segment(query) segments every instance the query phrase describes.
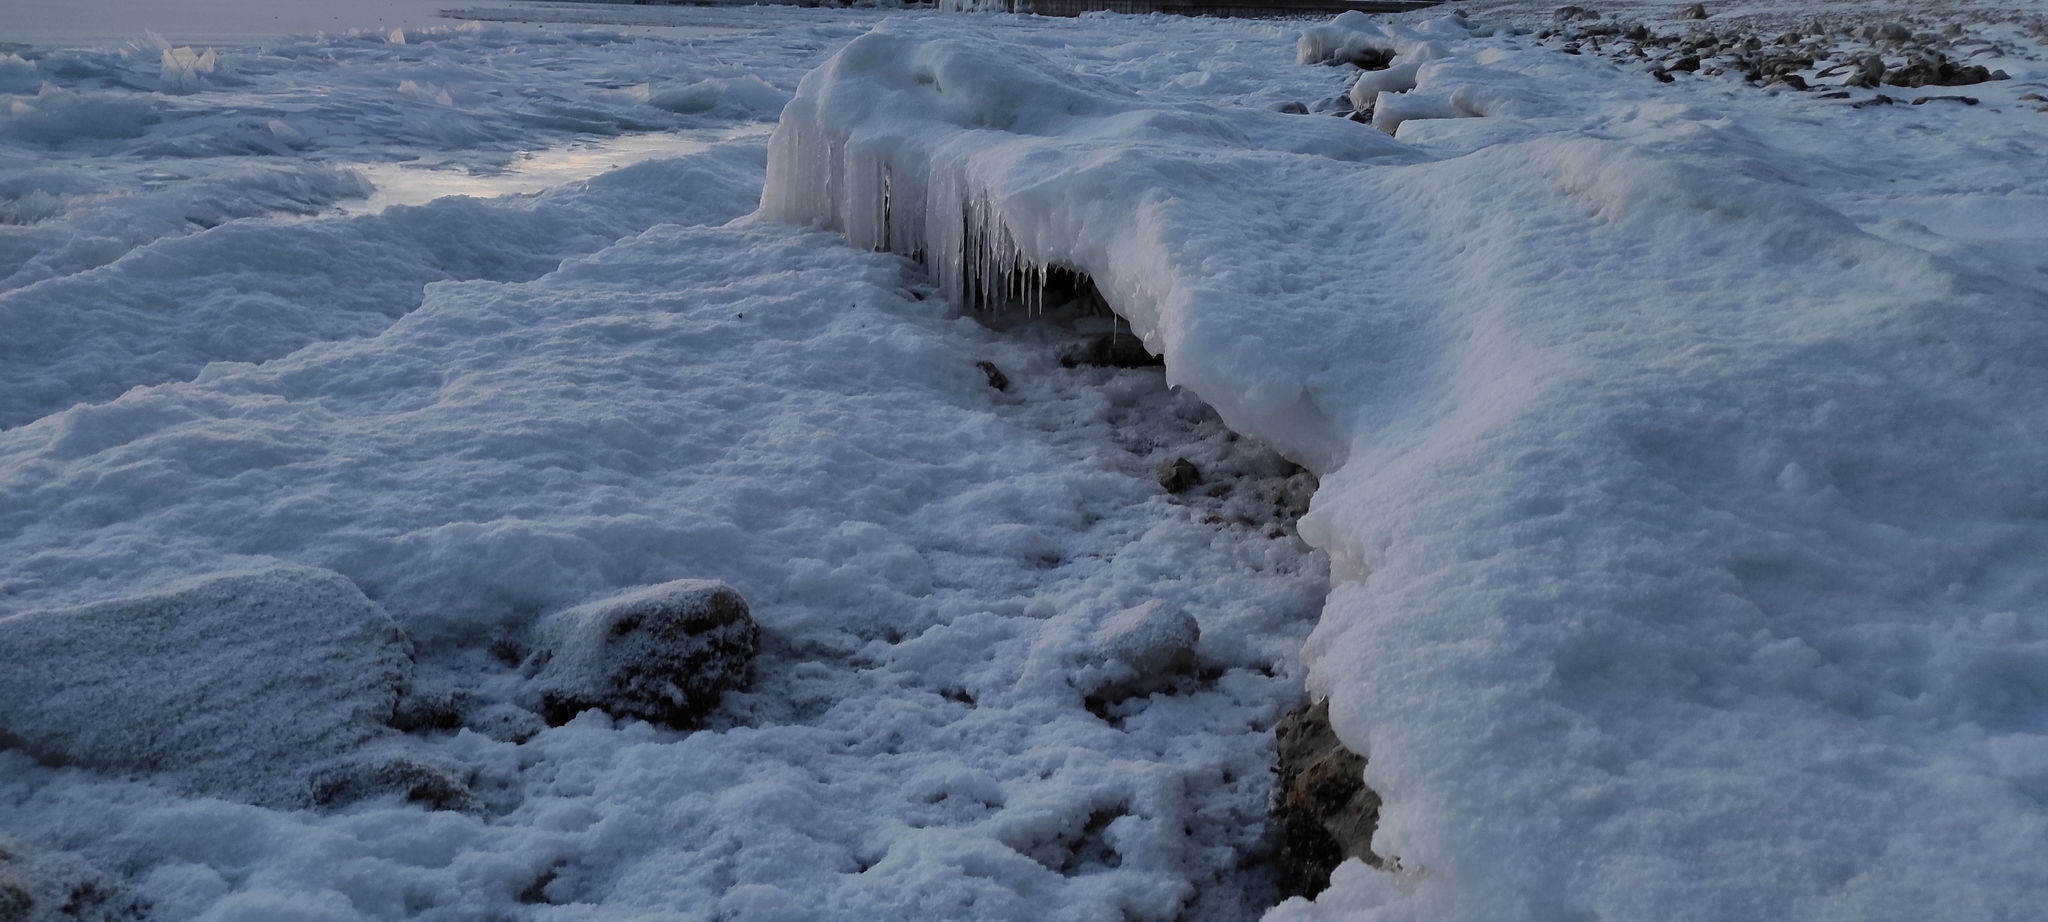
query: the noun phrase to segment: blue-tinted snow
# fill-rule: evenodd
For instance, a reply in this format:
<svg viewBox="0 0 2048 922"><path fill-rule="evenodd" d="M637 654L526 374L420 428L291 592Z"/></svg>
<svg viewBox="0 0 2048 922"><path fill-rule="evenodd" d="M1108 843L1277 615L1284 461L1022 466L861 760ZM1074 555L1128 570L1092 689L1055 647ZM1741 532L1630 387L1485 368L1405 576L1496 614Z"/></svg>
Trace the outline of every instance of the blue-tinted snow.
<svg viewBox="0 0 2048 922"><path fill-rule="evenodd" d="M789 12L767 36L685 38L489 27L281 40L263 48L18 49L0 62L6 383L0 445L0 615L139 596L186 578L282 562L342 573L418 642L423 676L487 696L509 679L479 648L554 609L676 577L723 578L748 596L766 632L758 682L694 735L589 716L529 738L464 731L421 741L472 770L478 813L432 812L386 799L335 812L278 812L0 753L0 829L39 848L82 852L171 918L1235 918L1254 912L1272 719L1302 694L1303 665L1387 803L1377 848L1399 872L1348 865L1318 903L1282 906L1274 918L2025 918L2048 881L2048 689L2042 585L2043 365L2044 118L2021 99L2048 75L2023 58L1981 104L1862 109L1700 77L1674 82L1442 22L1385 37L1419 64L1370 126L1265 111L1351 94L1356 72L1295 64L1297 27L1149 18L895 21L798 87L797 81L866 28ZM1189 390L1325 477L1304 533L1336 562L1165 498L1150 477L1162 455L1268 477L1279 465L1149 372L1061 370L1046 330L999 334L956 314L916 265L793 225L743 220L762 189L762 147L745 140L530 196L340 215L382 163L494 173L532 153L642 132L764 127L784 92L798 95L770 168L769 217L823 222L874 243L935 239L874 232L863 170L888 164L895 194L977 209L1027 258L1087 268ZM1106 623L1161 598L1200 623L1201 681L1100 720L1074 688ZM1002 366L1014 389L991 391L977 360ZM815 195L803 170L849 171Z"/></svg>

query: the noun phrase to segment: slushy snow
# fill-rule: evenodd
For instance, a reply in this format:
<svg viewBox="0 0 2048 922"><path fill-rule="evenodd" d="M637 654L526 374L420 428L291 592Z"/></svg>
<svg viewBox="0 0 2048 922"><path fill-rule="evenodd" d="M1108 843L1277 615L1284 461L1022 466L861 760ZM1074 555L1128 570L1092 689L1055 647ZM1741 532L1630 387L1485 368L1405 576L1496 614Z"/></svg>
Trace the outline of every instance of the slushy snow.
<svg viewBox="0 0 2048 922"><path fill-rule="evenodd" d="M1134 17L895 16L876 26L791 11L719 11L775 33L688 38L504 27L294 39L259 49L20 49L0 66L8 266L0 414L0 730L0 830L45 867L88 867L162 919L1416 919L2031 919L2048 884L2047 399L2048 123L2026 103L2048 66L2011 56L1979 101L1870 108L1683 73L1673 82L1445 15L1287 23ZM743 596L761 630L753 680L690 733L592 711L547 727L518 668L549 622L675 580L720 580ZM1384 803L1373 847L1387 869L1346 863L1323 895L1274 905L1266 813L1276 719L1317 696ZM376 772L321 774L339 750L255 759L162 738L156 765L92 744L166 716L172 729L223 719L164 686L113 717L139 631L175 615L185 673L231 684L250 732L344 724L329 744L455 781L438 811ZM337 213L401 159L490 174L526 151L645 131L718 131L774 123L771 140L736 139L533 195ZM252 606L182 602L249 582L310 587L404 633L387 673L323 662L308 686L265 685L346 623L317 606L266 622L263 663L238 667L223 655ZM1138 337L1165 369L1061 368L1061 346L1098 331ZM389 697L400 712L428 698L458 713L457 727L402 733L359 719ZM1080 315L1038 286L1078 272L1122 319ZM1321 477L1298 537L1267 500L1307 477ZM1170 496L1153 472L1179 456L1208 483ZM345 795L309 808L276 793L305 779ZM1295 111L1371 104L1370 124ZM1372 50L1387 70L1325 65Z"/></svg>

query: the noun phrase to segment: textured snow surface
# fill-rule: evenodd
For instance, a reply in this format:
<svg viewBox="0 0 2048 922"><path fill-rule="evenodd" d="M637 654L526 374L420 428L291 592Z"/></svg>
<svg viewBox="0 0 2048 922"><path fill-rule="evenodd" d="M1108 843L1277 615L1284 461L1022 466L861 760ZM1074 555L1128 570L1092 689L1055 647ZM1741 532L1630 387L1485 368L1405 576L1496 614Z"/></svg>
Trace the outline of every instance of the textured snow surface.
<svg viewBox="0 0 2048 922"><path fill-rule="evenodd" d="M1375 848L1396 870L1346 864L1318 900L1283 903L1267 919L2030 919L2048 885L2048 367L2048 115L2048 67L2019 56L1963 103L1866 107L1682 73L1674 82L1439 17L1309 24L1133 18L900 17L870 30L839 13L717 10L761 33L697 38L503 27L286 39L261 47L12 48L0 62L0 270L0 636L83 612L110 619L263 571L358 590L413 646L407 695L461 703L463 726L403 734L404 759L465 781L439 812L363 781L351 805L280 810L253 752L214 751L162 773L16 746L0 751L0 834L124 888L160 919L1242 919L1277 901L1262 868L1273 720L1314 692L1385 802ZM689 734L591 712L554 729L524 708L517 662L548 615L679 579L721 580L743 595L762 630L754 682ZM658 130L708 145L535 194L343 213L397 168L480 176ZM1061 368L1057 352L1103 319L975 320L953 302L1053 268L1085 271L1166 369ZM1239 510L1292 469L1226 423L1315 470L1322 482L1298 538ZM1349 43L1396 52L1389 72L1298 63ZM0 695L40 728L71 718L16 679ZM78 629L62 655L97 668L125 635ZM172 644L205 675L238 676L224 643ZM1169 497L1152 472L1184 455L1210 483ZM49 736L85 740L148 720L141 708ZM317 699L288 738L364 699ZM1373 124L1278 109L1343 109L1371 101ZM181 708L178 727L225 719L206 703ZM148 673L79 687L109 699Z"/></svg>
<svg viewBox="0 0 2048 922"><path fill-rule="evenodd" d="M74 608L27 612L0 619L0 660L10 664L0 680L0 732L42 760L121 773L159 776L182 787L296 807L311 800L311 773L332 769L379 738L397 736L385 724L411 672L411 647L385 611L332 571L289 567L196 580L161 592Z"/></svg>

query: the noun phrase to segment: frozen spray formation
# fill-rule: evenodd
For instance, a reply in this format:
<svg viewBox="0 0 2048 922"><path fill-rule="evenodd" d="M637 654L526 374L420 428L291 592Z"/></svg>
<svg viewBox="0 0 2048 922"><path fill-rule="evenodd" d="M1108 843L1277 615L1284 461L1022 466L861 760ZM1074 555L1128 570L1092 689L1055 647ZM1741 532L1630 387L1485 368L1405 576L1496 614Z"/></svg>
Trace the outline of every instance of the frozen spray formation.
<svg viewBox="0 0 2048 922"><path fill-rule="evenodd" d="M1554 64L1443 20L1411 34L1312 35L1312 56L1374 50L1403 68L1369 94L1397 139L1357 123L1143 99L1009 43L928 23L882 25L807 77L773 138L764 216L843 229L854 245L920 256L948 292L970 302L1017 274L1057 265L1084 272L1184 384L1229 422L1315 468L1324 482L1303 532L1332 554L1339 582L1304 655L1344 742L1371 759L1365 778L1385 798L1375 848L1391 870L1346 866L1319 902L1284 904L1269 919L1910 918L1966 904L1975 918L2019 918L2047 886L2048 646L2042 602L2048 389L2038 288L1867 231L1824 201L1849 174L1787 179L1785 154L1743 127L1706 128L1696 112L1629 109L1601 73Z"/></svg>

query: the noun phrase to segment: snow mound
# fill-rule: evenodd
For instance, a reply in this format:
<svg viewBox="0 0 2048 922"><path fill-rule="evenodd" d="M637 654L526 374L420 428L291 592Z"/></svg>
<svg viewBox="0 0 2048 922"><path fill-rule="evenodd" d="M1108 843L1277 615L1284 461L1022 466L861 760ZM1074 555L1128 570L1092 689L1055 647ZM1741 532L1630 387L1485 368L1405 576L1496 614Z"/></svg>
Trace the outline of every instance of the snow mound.
<svg viewBox="0 0 2048 922"><path fill-rule="evenodd" d="M314 801L313 774L338 772L373 742L395 736L384 724L411 669L410 644L389 616L341 575L317 568L279 567L194 580L157 592L77 607L29 611L0 620L0 736L43 760L117 774L155 777L188 791L282 807Z"/></svg>
<svg viewBox="0 0 2048 922"><path fill-rule="evenodd" d="M1985 918L2024 918L2048 884L2040 757L2048 729L2048 610L2039 602L2047 540L2038 485L2048 481L2048 333L2033 288L1966 262L1876 238L1808 193L1742 129L1664 128L1668 114L1638 100L1534 105L1576 85L1623 97L1602 76L1470 38L1447 22L1407 93L1375 92L1393 131L1481 113L1491 133L1460 156L1339 135L1348 122L1287 116L1319 133L1317 145L1248 113L1158 103L964 29L883 24L806 78L772 140L764 216L843 229L853 244L919 256L955 297L998 302L1048 265L1083 271L1168 369L1225 418L1323 475L1303 535L1330 552L1338 582L1304 657L1344 744L1370 759L1365 779L1385 800L1373 847L1390 869L1340 868L1320 904L1287 903L1273 919L1910 918L1958 904Z"/></svg>

